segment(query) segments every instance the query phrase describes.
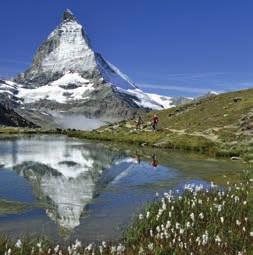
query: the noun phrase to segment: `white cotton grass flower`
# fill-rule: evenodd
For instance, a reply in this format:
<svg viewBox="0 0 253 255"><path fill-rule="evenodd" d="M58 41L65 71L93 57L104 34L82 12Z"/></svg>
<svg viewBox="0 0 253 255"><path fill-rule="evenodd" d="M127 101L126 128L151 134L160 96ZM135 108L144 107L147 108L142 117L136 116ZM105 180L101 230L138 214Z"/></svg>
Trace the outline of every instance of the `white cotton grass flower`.
<svg viewBox="0 0 253 255"><path fill-rule="evenodd" d="M200 220L201 219L204 219L204 214L201 212L199 215Z"/></svg>
<svg viewBox="0 0 253 255"><path fill-rule="evenodd" d="M59 244L55 246L57 247L54 248L55 253L58 253L60 246Z"/></svg>
<svg viewBox="0 0 253 255"><path fill-rule="evenodd" d="M238 220L236 220L236 225L239 226L241 225L241 222Z"/></svg>
<svg viewBox="0 0 253 255"><path fill-rule="evenodd" d="M149 243L148 246L148 248L151 252L154 248L154 244L153 243Z"/></svg>
<svg viewBox="0 0 253 255"><path fill-rule="evenodd" d="M144 214L139 214L139 220L142 220L144 218L143 215Z"/></svg>
<svg viewBox="0 0 253 255"><path fill-rule="evenodd" d="M253 231L251 232L250 233L250 237L253 237Z"/></svg>
<svg viewBox="0 0 253 255"><path fill-rule="evenodd" d="M120 243L119 244L117 247L117 253L120 254L124 252L126 248L125 247L125 246Z"/></svg>
<svg viewBox="0 0 253 255"><path fill-rule="evenodd" d="M15 245L15 247L20 249L22 247L22 243L20 239L18 239Z"/></svg>
<svg viewBox="0 0 253 255"><path fill-rule="evenodd" d="M221 242L221 238L217 235L216 234L215 241L215 242L220 243Z"/></svg>
<svg viewBox="0 0 253 255"><path fill-rule="evenodd" d="M87 251L91 251L93 247L93 244L89 244L85 249Z"/></svg>
<svg viewBox="0 0 253 255"><path fill-rule="evenodd" d="M195 216L194 213L192 213L191 212L190 217L193 222L195 220Z"/></svg>
<svg viewBox="0 0 253 255"><path fill-rule="evenodd" d="M220 217L220 220L223 225L224 222L224 217Z"/></svg>

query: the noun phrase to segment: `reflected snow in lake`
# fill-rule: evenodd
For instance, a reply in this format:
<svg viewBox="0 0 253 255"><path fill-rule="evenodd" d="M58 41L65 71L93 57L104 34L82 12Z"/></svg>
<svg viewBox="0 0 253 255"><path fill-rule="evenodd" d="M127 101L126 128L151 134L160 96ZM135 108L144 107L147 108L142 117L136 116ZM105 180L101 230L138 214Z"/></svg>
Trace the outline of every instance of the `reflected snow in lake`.
<svg viewBox="0 0 253 255"><path fill-rule="evenodd" d="M35 204L35 208L20 214L0 217L0 231L15 236L25 233L41 235L47 235L55 239L71 239L78 238L86 242L104 240L114 240L120 237L124 229L131 221L134 216L146 203L155 199L155 193L180 188L186 183L197 183L208 185L199 172L202 165L213 170L215 176L216 161L199 160L192 166L193 159L163 151L157 151L158 167L152 167L152 154L138 161L129 151L136 149L132 147L127 152L123 149L110 149L104 144L73 139L62 136L25 136L0 140L0 198ZM231 169L231 165L224 161L219 169ZM187 169L186 165L190 166L191 172ZM167 162L164 158L170 158Z"/></svg>

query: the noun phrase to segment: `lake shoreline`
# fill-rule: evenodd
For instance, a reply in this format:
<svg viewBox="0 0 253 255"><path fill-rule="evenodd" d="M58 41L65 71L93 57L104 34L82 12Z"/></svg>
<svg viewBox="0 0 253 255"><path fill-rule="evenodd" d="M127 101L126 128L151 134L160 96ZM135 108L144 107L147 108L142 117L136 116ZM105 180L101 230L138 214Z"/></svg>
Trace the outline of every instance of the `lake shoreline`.
<svg viewBox="0 0 253 255"><path fill-rule="evenodd" d="M16 136L17 135L41 135L45 134L52 135L67 135L65 136L81 139L109 142L136 145L142 147L148 147L166 149L178 151L190 151L199 153L214 157L221 158L230 158L234 160L244 160L249 161L253 159L253 156L250 152L248 155L246 147L245 149L232 150L222 149L221 143L219 145L202 137L198 137L190 135L183 136L181 135L178 136L174 134L170 137L171 141L160 141L167 138L169 134L163 131L158 131L154 133L146 132L139 132L127 133L123 134L112 131L113 132L105 131L107 132L102 132L98 130L86 131L78 130L70 129L72 130L58 129L42 129L38 128L34 129L27 128L5 127L0 127L0 138L2 135L3 138Z"/></svg>

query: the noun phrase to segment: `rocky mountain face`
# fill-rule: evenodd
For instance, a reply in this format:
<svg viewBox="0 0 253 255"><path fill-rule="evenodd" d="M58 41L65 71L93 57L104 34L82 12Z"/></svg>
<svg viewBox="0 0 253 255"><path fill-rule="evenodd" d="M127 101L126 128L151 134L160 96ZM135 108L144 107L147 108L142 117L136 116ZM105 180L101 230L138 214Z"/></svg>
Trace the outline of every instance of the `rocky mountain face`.
<svg viewBox="0 0 253 255"><path fill-rule="evenodd" d="M122 73L114 66L103 58L102 55L94 51L87 35L81 24L77 20L70 10L64 12L62 20L60 24L39 47L34 57L31 67L23 73L19 74L13 81L4 81L0 82L0 99L4 98L7 103L12 105L20 115L41 126L62 126L66 127L70 116L76 116L77 120L71 122L79 123L81 118L81 124L77 128L85 128L85 122L87 122L87 118L99 120L98 127L103 122L112 122L133 117L138 114L154 109L158 110L174 106L172 98L168 97L161 97L155 94L148 94L139 89L126 75Z"/></svg>
<svg viewBox="0 0 253 255"><path fill-rule="evenodd" d="M21 127L25 127L36 128L37 126L33 123L27 120L10 108L7 108L1 104L0 105L0 126L6 126Z"/></svg>

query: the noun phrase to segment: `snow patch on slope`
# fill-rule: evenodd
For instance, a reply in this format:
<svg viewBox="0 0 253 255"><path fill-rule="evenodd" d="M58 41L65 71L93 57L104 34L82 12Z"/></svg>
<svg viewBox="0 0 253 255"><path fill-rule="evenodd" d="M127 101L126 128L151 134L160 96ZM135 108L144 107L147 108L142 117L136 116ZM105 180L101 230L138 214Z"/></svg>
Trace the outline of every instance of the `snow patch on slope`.
<svg viewBox="0 0 253 255"><path fill-rule="evenodd" d="M77 73L67 73L59 79L47 85L32 89L24 88L20 88L18 95L23 98L25 103L33 103L37 101L45 99L48 100L55 101L59 103L66 103L72 101L84 99L88 99L89 93L94 90L93 83L89 83L89 80L83 78ZM80 86L70 89L66 89L63 87L72 84Z"/></svg>
<svg viewBox="0 0 253 255"><path fill-rule="evenodd" d="M72 84L76 84L89 83L89 81L88 79L84 79L84 78L79 75L81 74L75 73L67 73L59 79L51 83L54 86L58 86L63 85L61 86Z"/></svg>
<svg viewBox="0 0 253 255"><path fill-rule="evenodd" d="M152 93L146 93L152 100L163 106L164 109L169 109L167 108L175 107L175 105L173 103L173 99L172 97L164 96Z"/></svg>

